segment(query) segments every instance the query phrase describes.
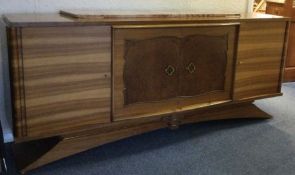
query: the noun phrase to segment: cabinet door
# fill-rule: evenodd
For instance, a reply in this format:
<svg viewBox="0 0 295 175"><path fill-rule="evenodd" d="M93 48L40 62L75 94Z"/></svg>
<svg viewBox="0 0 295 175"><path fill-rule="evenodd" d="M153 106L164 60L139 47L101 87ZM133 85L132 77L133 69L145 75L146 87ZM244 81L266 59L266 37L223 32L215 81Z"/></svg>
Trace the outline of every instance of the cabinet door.
<svg viewBox="0 0 295 175"><path fill-rule="evenodd" d="M137 41L135 40L126 41L124 61L125 61L123 75L125 87L124 92L124 104L129 105L137 103L141 103L159 101L175 97L177 96L178 78L178 59L179 53L178 42L177 38L169 37L162 37L158 38Z"/></svg>
<svg viewBox="0 0 295 175"><path fill-rule="evenodd" d="M234 100L257 99L266 96L276 95L280 93L281 75L284 50L284 41L287 22L281 21L270 21L268 22L245 22L241 24L237 60L235 81L234 86Z"/></svg>
<svg viewBox="0 0 295 175"><path fill-rule="evenodd" d="M213 91L224 90L224 85L226 73L227 57L227 40L228 40L226 35L220 36L215 36L195 35L186 38L183 43L182 56L182 72L180 78L180 84L179 92L181 96L194 96L199 95Z"/></svg>
<svg viewBox="0 0 295 175"><path fill-rule="evenodd" d="M16 126L16 129L22 131L16 136L43 137L50 135L58 135L66 132L70 132L97 124L110 122L111 76L110 77L111 65L111 38L110 27L103 26L99 27L95 26L86 26L84 27L53 27L31 28L23 28L20 35L22 49L20 52L24 54L19 58L18 62L23 64L18 65L22 75L19 80L14 79L14 84L22 84L23 97L22 95L23 106L18 110L23 110L23 116L18 120L22 120L21 124ZM20 101L15 101L16 106Z"/></svg>
<svg viewBox="0 0 295 175"><path fill-rule="evenodd" d="M181 47L182 63L180 67L181 71L179 81L179 94L180 98L179 103L179 110L193 109L218 103L226 102L232 100L233 63L236 50L235 46L237 41L237 26L231 25L233 26L214 27L208 28L205 32L203 28L189 29L187 31L187 36L183 39Z"/></svg>
<svg viewBox="0 0 295 175"><path fill-rule="evenodd" d="M177 99L178 77L179 39L174 35L177 35L177 30L153 29L114 29L113 37L113 76L114 80L113 89L113 112L114 120L120 120L124 119L150 116L162 114L171 113L177 108Z"/></svg>

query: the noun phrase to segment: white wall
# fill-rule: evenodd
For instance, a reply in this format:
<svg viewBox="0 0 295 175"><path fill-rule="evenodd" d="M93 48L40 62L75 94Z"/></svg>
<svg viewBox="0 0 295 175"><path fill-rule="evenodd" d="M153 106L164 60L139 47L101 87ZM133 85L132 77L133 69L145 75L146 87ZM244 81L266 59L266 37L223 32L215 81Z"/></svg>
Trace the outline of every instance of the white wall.
<svg viewBox="0 0 295 175"><path fill-rule="evenodd" d="M10 13L23 13L52 12L56 12L61 9L91 9L89 10L99 9L128 10L128 9L141 10L163 10L167 9L184 10L195 10L200 13L243 13L250 10L249 4L252 4L252 0L123 0L53 0L0 0L0 15ZM0 25L0 66L0 118L4 128L5 140L7 142L13 140L9 123L11 123L11 113L9 85L8 66L5 26L2 22Z"/></svg>

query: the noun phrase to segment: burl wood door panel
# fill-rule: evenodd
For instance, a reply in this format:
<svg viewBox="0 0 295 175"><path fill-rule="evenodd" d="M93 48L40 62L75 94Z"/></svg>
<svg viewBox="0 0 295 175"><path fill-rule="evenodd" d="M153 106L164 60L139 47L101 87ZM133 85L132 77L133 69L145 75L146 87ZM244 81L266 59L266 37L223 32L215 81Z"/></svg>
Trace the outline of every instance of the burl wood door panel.
<svg viewBox="0 0 295 175"><path fill-rule="evenodd" d="M151 116L172 113L178 111L209 105L219 102L231 101L231 94L232 72L234 53L234 44L236 40L237 25L228 26L173 28L140 28L142 29L130 28L125 29L117 28L114 29L113 48L114 68L113 66L114 79L113 114L114 120Z"/></svg>
<svg viewBox="0 0 295 175"><path fill-rule="evenodd" d="M177 75L178 65L179 47L178 49L179 41L177 38L171 37L161 37L152 39L136 41L126 41L125 54L125 63L123 75L125 85L124 100L125 105L142 102L147 102L158 101L175 97L175 93L177 92L178 80Z"/></svg>
<svg viewBox="0 0 295 175"><path fill-rule="evenodd" d="M283 61L284 43L285 34L286 28L286 22L244 22L246 23L241 23L237 60L235 81L234 90L234 99L237 100L245 99L256 98L260 96L266 96L275 94L280 93L281 76L281 69Z"/></svg>
<svg viewBox="0 0 295 175"><path fill-rule="evenodd" d="M181 97L179 100L179 107L178 111L189 110L212 105L222 103L228 102L232 100L232 88L234 72L234 67L238 38L238 25L229 25L231 26L217 27L206 30L208 31L192 31L191 36L187 37L182 45L182 59L183 59L181 67L180 80L181 84L179 84L181 93Z"/></svg>
<svg viewBox="0 0 295 175"><path fill-rule="evenodd" d="M110 73L111 69L111 36L110 27L105 27L89 26L87 27L58 27L36 28L23 28L21 34L22 41L23 77L23 82L25 98L25 118L24 120L25 136L42 136L58 134L74 131L79 128L110 122L111 77Z"/></svg>
<svg viewBox="0 0 295 175"><path fill-rule="evenodd" d="M180 78L179 91L179 96L193 96L218 90L224 90L224 85L226 73L227 57L227 44L228 40L227 35L221 36L212 36L198 35L194 35L184 38L182 45L182 67L181 71Z"/></svg>

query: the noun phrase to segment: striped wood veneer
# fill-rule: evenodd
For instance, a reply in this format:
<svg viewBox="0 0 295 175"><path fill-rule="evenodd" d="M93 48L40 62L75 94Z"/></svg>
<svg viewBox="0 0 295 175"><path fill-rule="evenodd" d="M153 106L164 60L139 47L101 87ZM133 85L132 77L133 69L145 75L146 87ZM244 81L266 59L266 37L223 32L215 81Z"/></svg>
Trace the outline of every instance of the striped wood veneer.
<svg viewBox="0 0 295 175"><path fill-rule="evenodd" d="M275 94L280 92L280 74L281 68L285 34L286 24L285 22L253 22L251 23L242 23L240 27L239 43L238 50L238 57L236 69L236 74L234 92L234 99L239 100L249 98L254 98L257 96Z"/></svg>
<svg viewBox="0 0 295 175"><path fill-rule="evenodd" d="M23 79L19 82L23 88L24 92L15 93L15 96L20 96L22 103L15 103L16 106L22 105L26 108L21 111L22 122L17 124L17 135L28 136L36 136L49 134L60 133L80 127L102 123L110 122L110 115L111 77L110 73L111 69L111 42L110 27L102 26L87 26L83 27L57 27L35 28L23 28L19 33L21 40L18 46L22 48L22 53L19 54L18 62L13 62L13 64L23 64L23 69L20 70ZM13 91L18 92L17 85ZM19 114L19 109L15 111Z"/></svg>

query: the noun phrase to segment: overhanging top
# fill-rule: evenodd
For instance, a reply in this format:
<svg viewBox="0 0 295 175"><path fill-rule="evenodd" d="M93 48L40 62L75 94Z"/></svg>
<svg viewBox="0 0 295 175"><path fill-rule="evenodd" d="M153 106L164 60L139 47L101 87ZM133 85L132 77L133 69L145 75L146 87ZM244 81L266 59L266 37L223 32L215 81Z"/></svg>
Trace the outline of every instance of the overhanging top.
<svg viewBox="0 0 295 175"><path fill-rule="evenodd" d="M109 11L99 11L79 10L61 10L60 13L64 16L81 19L98 19L109 18L107 19L116 18L167 18L184 17L189 18L187 17L211 18L209 17L222 18L240 18L241 15L232 13L233 14L201 14L196 11L174 11L176 10L170 11L169 10L163 11L126 11L128 10L113 11L107 10Z"/></svg>
<svg viewBox="0 0 295 175"><path fill-rule="evenodd" d="M195 12L188 12L170 11L168 14L168 11L161 11L157 12L151 11L94 11L69 10L65 11L64 10L59 13L61 14L53 13L48 14L44 13L37 13L15 14L10 14L4 15L4 20L8 26L13 27L56 26L66 26L89 25L112 25L153 24L166 24L207 23L241 22L246 21L286 21L290 19L286 17L272 15L255 13L235 14L199 14Z"/></svg>

